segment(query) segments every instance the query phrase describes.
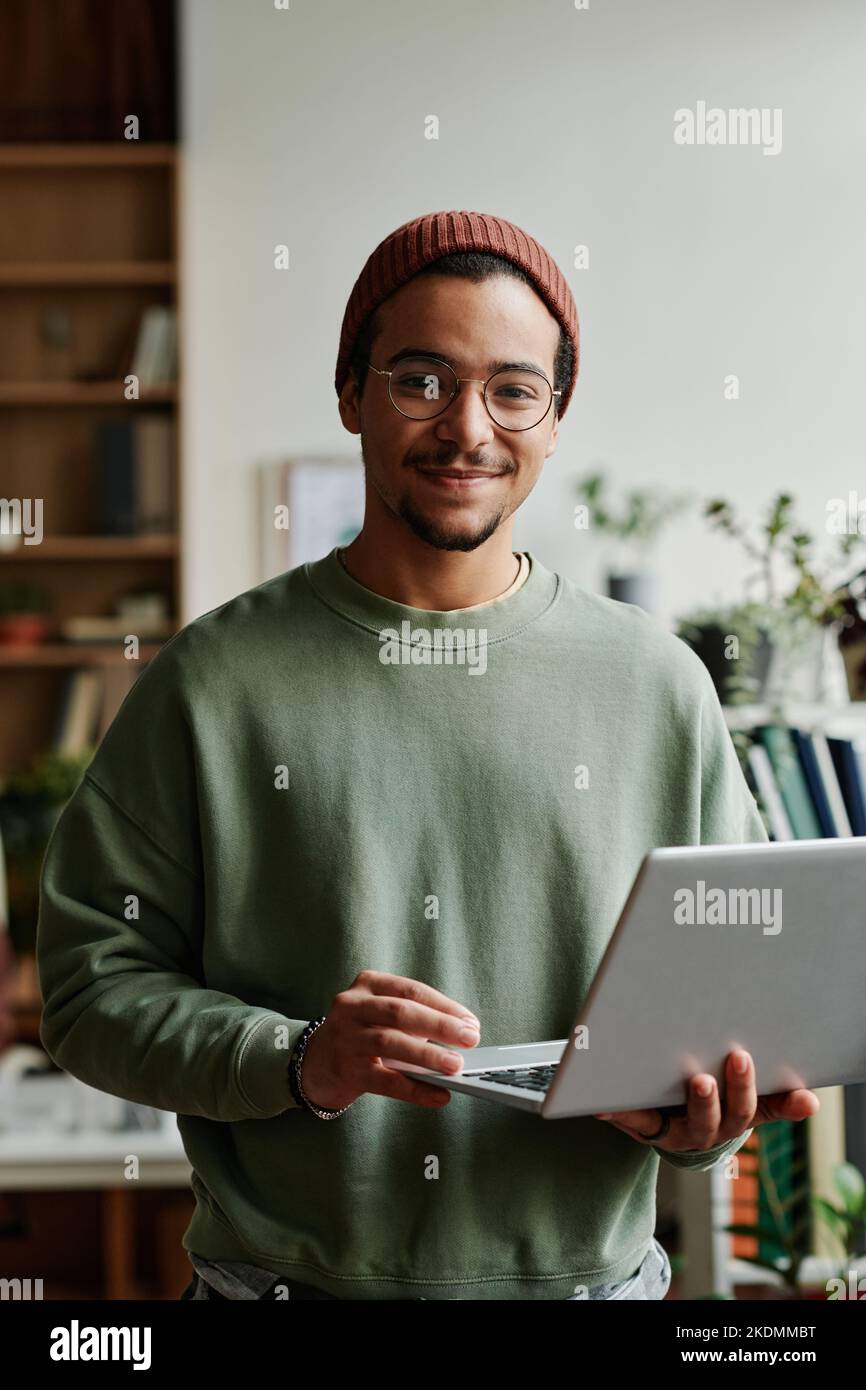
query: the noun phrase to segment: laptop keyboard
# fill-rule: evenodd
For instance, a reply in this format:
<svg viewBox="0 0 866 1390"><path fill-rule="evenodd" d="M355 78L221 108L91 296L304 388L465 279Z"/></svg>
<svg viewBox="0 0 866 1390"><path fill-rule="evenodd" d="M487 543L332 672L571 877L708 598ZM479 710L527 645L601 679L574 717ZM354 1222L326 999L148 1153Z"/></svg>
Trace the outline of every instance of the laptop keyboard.
<svg viewBox="0 0 866 1390"><path fill-rule="evenodd" d="M543 1092L547 1090L551 1084L559 1063L542 1064L510 1070L470 1071L465 1070L457 1075L476 1080L493 1082L499 1085L506 1085Z"/></svg>

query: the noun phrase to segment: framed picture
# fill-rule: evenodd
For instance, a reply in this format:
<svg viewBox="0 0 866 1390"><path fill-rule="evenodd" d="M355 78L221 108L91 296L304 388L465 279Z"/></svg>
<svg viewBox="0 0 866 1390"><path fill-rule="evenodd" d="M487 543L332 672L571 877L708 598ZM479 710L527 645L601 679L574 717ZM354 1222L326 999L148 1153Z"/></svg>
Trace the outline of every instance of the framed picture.
<svg viewBox="0 0 866 1390"><path fill-rule="evenodd" d="M361 458L314 456L261 465L259 469L258 515L260 524L259 545L261 582L308 561L322 558L338 545L347 545L361 530L364 513L364 473Z"/></svg>

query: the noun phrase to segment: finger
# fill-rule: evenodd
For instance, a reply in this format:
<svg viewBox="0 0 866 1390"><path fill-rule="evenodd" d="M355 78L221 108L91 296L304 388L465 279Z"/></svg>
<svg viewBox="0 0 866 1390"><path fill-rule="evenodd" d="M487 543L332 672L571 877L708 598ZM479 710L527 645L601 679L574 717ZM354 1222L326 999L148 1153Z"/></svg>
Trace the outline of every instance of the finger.
<svg viewBox="0 0 866 1390"><path fill-rule="evenodd" d="M818 1112L821 1103L817 1095L809 1089L796 1089L791 1091L759 1097L756 1117L752 1123L758 1125L779 1119L798 1120L809 1118Z"/></svg>
<svg viewBox="0 0 866 1390"><path fill-rule="evenodd" d="M688 1148L702 1148L711 1146L715 1142L719 1142L718 1135L722 1118L721 1106L718 1089L715 1079L711 1074L696 1074L689 1082L687 1105L687 1117L684 1123L684 1138Z"/></svg>
<svg viewBox="0 0 866 1390"><path fill-rule="evenodd" d="M451 1099L451 1092L445 1088L428 1083L412 1081L406 1074L392 1070L384 1066L378 1059L374 1059L370 1069L369 1076L364 1083L366 1091L387 1097L427 1107L440 1108L449 1103Z"/></svg>
<svg viewBox="0 0 866 1390"><path fill-rule="evenodd" d="M478 1026L469 1022L466 1016L438 1010L407 997L399 997L380 994L360 993L352 1002L354 1021L361 1026L363 1033L373 1032L376 1036L388 1034L389 1040L396 1034L411 1035L457 1048L471 1048L481 1040ZM372 1045L369 1052L379 1055L387 1050L386 1046ZM440 1063L434 1060L431 1064L435 1070L442 1070ZM438 1057L442 1058L443 1050L440 1046L436 1051Z"/></svg>
<svg viewBox="0 0 866 1390"><path fill-rule="evenodd" d="M460 1053L433 1042L417 1040L402 1032L376 1026L371 1028L362 1028L356 1039L364 1058L374 1058L387 1067L393 1061L405 1062L440 1073L455 1074L463 1069L464 1059Z"/></svg>
<svg viewBox="0 0 866 1390"><path fill-rule="evenodd" d="M662 1119L667 1117L668 1127L663 1137L667 1141L673 1138L674 1144L680 1140L685 1128L681 1117L686 1117L687 1111L685 1104L644 1110L612 1113L606 1112L594 1115L596 1119L607 1121L632 1137L642 1141L652 1141L662 1127Z"/></svg>
<svg viewBox="0 0 866 1390"><path fill-rule="evenodd" d="M758 1104L756 1075L752 1057L744 1048L736 1047L728 1055L725 1062L726 1094L720 1132L714 1142L719 1143L738 1136L749 1128L757 1111Z"/></svg>
<svg viewBox="0 0 866 1390"><path fill-rule="evenodd" d="M433 1010L446 1013L462 1019L468 1018L480 1027L480 1021L470 1009L425 983L411 977L407 977L369 970L363 970L357 978L356 983L363 984L370 994L408 999Z"/></svg>

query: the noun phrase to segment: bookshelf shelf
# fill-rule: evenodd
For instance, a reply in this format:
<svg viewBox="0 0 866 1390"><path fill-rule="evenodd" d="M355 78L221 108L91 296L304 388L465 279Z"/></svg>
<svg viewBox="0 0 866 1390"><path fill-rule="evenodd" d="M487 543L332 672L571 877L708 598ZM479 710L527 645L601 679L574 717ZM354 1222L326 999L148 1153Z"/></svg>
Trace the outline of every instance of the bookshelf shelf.
<svg viewBox="0 0 866 1390"><path fill-rule="evenodd" d="M50 535L35 545L18 545L8 549L0 544L0 560L22 560L31 565L43 560L164 560L178 555L182 540L173 531L171 535Z"/></svg>
<svg viewBox="0 0 866 1390"><path fill-rule="evenodd" d="M57 407L114 405L135 408L145 405L163 405L176 403L178 393L175 384L142 390L139 401L131 402L125 398L123 382L118 380L85 382L54 381L48 382L0 382L0 407Z"/></svg>
<svg viewBox="0 0 866 1390"><path fill-rule="evenodd" d="M0 169L97 168L109 169L114 168L171 167L176 163L177 148L172 144L123 141L122 142L66 143L52 142L8 143L0 147Z"/></svg>
<svg viewBox="0 0 866 1390"><path fill-rule="evenodd" d="M851 701L837 704L782 703L782 713L787 723L807 727L823 723L849 719L866 721L866 701ZM767 704L756 705L724 705L723 709L729 729L745 728L771 721L779 712Z"/></svg>
<svg viewBox="0 0 866 1390"><path fill-rule="evenodd" d="M101 644L82 644L45 642L28 646L0 645L0 668L74 668L90 666L128 668L131 663L124 657L116 642ZM160 649L162 643L141 643L139 649L141 663L150 660ZM135 627L131 619L130 626Z"/></svg>
<svg viewBox="0 0 866 1390"><path fill-rule="evenodd" d="M70 560L74 561L150 559L174 558L180 551L180 538L176 533L147 536L105 536L73 535L46 537L37 545L28 546L22 543L12 548L0 547L0 560L34 563L44 560Z"/></svg>
<svg viewBox="0 0 866 1390"><path fill-rule="evenodd" d="M162 261L71 261L65 262L44 261L24 262L0 262L0 287L58 287L144 285L170 285L175 281L176 269L173 263Z"/></svg>

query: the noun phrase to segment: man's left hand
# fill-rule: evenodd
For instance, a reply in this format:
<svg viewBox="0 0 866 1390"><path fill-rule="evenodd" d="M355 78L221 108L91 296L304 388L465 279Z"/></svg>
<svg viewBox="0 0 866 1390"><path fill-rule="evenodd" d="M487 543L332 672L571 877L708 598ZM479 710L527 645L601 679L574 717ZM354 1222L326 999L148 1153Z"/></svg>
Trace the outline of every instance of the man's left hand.
<svg viewBox="0 0 866 1390"><path fill-rule="evenodd" d="M734 1049L726 1058L726 1101L722 1106L715 1077L708 1074L696 1074L690 1079L687 1106L683 1115L673 1114L667 1134L657 1139L652 1137L661 1127L665 1111L649 1109L599 1114L594 1118L608 1121L639 1142L672 1152L709 1149L737 1138L748 1130L775 1120L803 1120L817 1113L821 1103L813 1090L801 1089L758 1097L755 1071L751 1055L741 1049Z"/></svg>

